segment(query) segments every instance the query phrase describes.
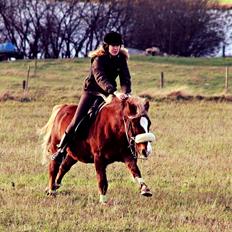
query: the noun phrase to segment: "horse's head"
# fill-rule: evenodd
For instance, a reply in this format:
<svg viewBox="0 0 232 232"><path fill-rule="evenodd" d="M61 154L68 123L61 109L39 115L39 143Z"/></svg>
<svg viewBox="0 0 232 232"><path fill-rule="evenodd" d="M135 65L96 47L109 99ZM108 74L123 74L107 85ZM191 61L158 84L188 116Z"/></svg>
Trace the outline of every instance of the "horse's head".
<svg viewBox="0 0 232 232"><path fill-rule="evenodd" d="M150 153L151 155L152 149L151 142L155 141L155 137L153 133L149 132L151 122L148 116L149 105L148 101L142 98L134 97L129 97L125 102L123 113L124 121L125 131L130 148L131 151L136 158L140 157L141 158L147 158Z"/></svg>

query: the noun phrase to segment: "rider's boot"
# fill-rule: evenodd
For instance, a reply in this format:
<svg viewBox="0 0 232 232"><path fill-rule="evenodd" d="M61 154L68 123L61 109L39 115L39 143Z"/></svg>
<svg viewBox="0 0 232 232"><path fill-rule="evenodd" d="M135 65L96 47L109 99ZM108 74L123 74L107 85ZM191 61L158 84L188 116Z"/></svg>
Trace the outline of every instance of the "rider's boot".
<svg viewBox="0 0 232 232"><path fill-rule="evenodd" d="M65 158L67 153L66 149L70 140L70 138L69 133L65 132L58 146L58 150L53 154L51 159L54 160L59 163L62 163L63 159Z"/></svg>

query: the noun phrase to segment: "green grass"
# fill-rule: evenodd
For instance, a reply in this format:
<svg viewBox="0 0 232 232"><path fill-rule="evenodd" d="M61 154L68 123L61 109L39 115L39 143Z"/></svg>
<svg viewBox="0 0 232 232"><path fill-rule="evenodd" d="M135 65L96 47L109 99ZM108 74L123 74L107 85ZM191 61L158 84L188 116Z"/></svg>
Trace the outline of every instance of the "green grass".
<svg viewBox="0 0 232 232"><path fill-rule="evenodd" d="M40 141L36 133L37 128L42 127L47 121L53 106L60 103L77 102L81 93L82 83L89 70L89 59L79 59L77 60L60 60L38 61L37 76L29 78L29 95L33 100L29 102L21 102L11 100L0 102L0 209L0 231L102 231L138 231L142 232L181 231L185 232L200 231L232 231L232 165L231 127L232 104L224 102L220 103L199 101L187 102L166 102L152 101L150 108L150 116L152 123L152 131L156 133L157 140L153 147L154 151L148 161L139 161L139 166L146 182L153 191L153 196L149 198L144 198L140 196L136 185L132 182L128 171L123 164L115 163L109 166L107 170L109 185L108 196L113 205L103 206L98 203L99 199L94 166L77 163L64 178L63 185L56 198L47 197L44 193L47 182L47 167L41 165L41 156ZM132 57L129 63L133 79L134 94L164 92L183 86L194 94L202 93L206 95L219 94L223 91L224 75L224 67L223 60L217 59L209 59L208 64L204 65L196 59L196 63L191 63L189 59L168 59L145 57ZM0 94L8 91L14 96L23 96L21 84L26 77L29 63L33 74L33 62L26 61L9 63L0 63ZM165 73L166 86L162 92L159 88L159 77L161 70Z"/></svg>
<svg viewBox="0 0 232 232"><path fill-rule="evenodd" d="M232 2L232 0L220 0L217 2L221 3L226 4L231 4Z"/></svg>
<svg viewBox="0 0 232 232"><path fill-rule="evenodd" d="M177 65L196 66L231 66L232 64L232 59L227 57L228 58L197 58L173 57L169 56L165 57L155 56L147 56L149 57L143 56L134 56L130 59L137 61L148 62L152 62L162 64L168 64Z"/></svg>
<svg viewBox="0 0 232 232"><path fill-rule="evenodd" d="M155 93L159 93L160 80L161 72L165 73L164 74L165 84L165 89L160 92L163 92L171 91L174 89L182 89L188 92L198 94L209 95L216 94L214 95L220 94L224 91L225 79L226 67L230 67L232 64L232 58L221 59L223 58L186 58L164 57L154 57L136 56L131 59L132 60L131 64L134 77L136 95L144 91L149 93L152 95ZM229 87L229 92L231 91L231 87ZM136 87L141 87L139 89Z"/></svg>
<svg viewBox="0 0 232 232"><path fill-rule="evenodd" d="M165 83L165 88L164 92L169 90L182 88L190 92L206 95L221 94L224 90L225 73L226 67L230 67L232 64L232 59L228 58L224 59L220 58L186 58L164 57L156 57L134 56L129 62L134 85L133 89L135 94L140 94L145 91L151 94L160 92L160 76L162 71L164 73ZM26 79L27 75L28 65L30 65L32 77L29 80L30 91L33 95L45 93L44 96L52 94L51 88L56 90L57 96L58 98L67 96L70 97L81 92L83 80L87 76L89 69L89 59L75 59L73 60L60 60L38 61L36 73L36 77L33 77L35 64L31 61L26 62L4 63L0 63L0 73L1 77L0 82L0 91L12 90L19 93L22 92L22 81ZM229 85L228 93L231 93L231 85ZM8 81L9 77L11 81Z"/></svg>

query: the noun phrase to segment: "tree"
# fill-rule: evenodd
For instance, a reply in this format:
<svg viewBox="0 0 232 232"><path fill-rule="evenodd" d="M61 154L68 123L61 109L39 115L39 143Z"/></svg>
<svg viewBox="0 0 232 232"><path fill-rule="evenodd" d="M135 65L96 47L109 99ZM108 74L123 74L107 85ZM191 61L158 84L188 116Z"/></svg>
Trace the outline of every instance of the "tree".
<svg viewBox="0 0 232 232"><path fill-rule="evenodd" d="M232 49L228 47L231 47L232 41L232 29L231 31L232 25L232 11L227 9L224 5L224 8L223 6L219 8L217 7L214 8L216 9L211 9L215 12L217 12L218 16L218 20L222 21L221 22L221 30L224 32L226 32L223 40L221 43L221 48L220 46L221 51L220 52L223 57L227 56L228 49Z"/></svg>
<svg viewBox="0 0 232 232"><path fill-rule="evenodd" d="M113 30L124 31L126 27L126 23L128 19L128 9L133 0L113 0L109 1L101 0L70 0L66 1L46 0L1 0L0 5L0 30L2 33L1 40L10 40L29 58L36 58L39 53L41 57L50 58L67 57L83 55L86 56L90 50L94 49L101 43L103 35L108 31Z"/></svg>
<svg viewBox="0 0 232 232"><path fill-rule="evenodd" d="M80 56L87 56L88 52L96 48L100 44L105 33L114 30L121 32L124 37L126 46L142 49L149 47L156 46L163 52L170 54L184 56L199 56L211 54L222 40L224 36L223 29L217 15L218 11L212 10L208 7L212 0L65 0L0 0L0 40L4 41L8 40L15 44L20 51L28 58L35 58L39 56L49 58Z"/></svg>
<svg viewBox="0 0 232 232"><path fill-rule="evenodd" d="M81 53L82 55L87 56L88 52L92 50L97 48L102 41L102 39L105 33L114 30L121 32L125 31L127 21L129 25L129 23L130 11L133 1L131 0L113 0L109 1L101 0L97 0L93 1L87 1L85 8L81 11L82 25L82 29L83 31L82 36L75 37L76 40L75 45L76 57Z"/></svg>
<svg viewBox="0 0 232 232"><path fill-rule="evenodd" d="M183 56L196 56L209 55L213 53L223 38L223 34L220 29L220 23L216 20L216 16L215 12L211 11L209 7L210 0L136 0L133 9L133 23L131 27L130 39L128 42L130 46L137 48L143 49L154 46L159 47L161 51L169 54Z"/></svg>
<svg viewBox="0 0 232 232"><path fill-rule="evenodd" d="M44 15L45 7L46 6L43 1L37 0L30 1L28 0L7 0L9 1L2 0L2 4L4 1L4 8L0 7L0 13L4 26L3 30L4 36L2 37L6 40L12 41L17 47L19 51L23 52L23 54L29 58L35 58L37 55L40 49L41 28Z"/></svg>

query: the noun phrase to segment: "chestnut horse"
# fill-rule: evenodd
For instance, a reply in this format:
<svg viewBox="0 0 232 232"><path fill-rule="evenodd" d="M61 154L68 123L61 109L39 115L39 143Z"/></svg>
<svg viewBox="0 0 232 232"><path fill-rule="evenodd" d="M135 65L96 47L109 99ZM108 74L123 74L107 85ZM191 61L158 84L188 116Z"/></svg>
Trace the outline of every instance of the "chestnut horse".
<svg viewBox="0 0 232 232"><path fill-rule="evenodd" d="M126 100L120 101L115 97L111 102L103 107L96 117L84 140L79 131L67 149L67 155L61 164L54 160L50 160L49 167L49 184L47 190L48 195L53 195L60 186L63 177L77 161L88 163L94 163L96 171L99 191L100 195L100 202L107 203L106 194L108 186L106 172L107 165L116 161L124 162L139 185L141 194L145 196L151 196L152 194L150 190L145 183L142 177L139 169L137 165L137 160L140 156L146 158L152 151L151 143L156 137L148 131L151 123L148 116L149 102L144 99L137 97L130 97ZM43 147L45 156L50 156L57 151L57 145L76 111L77 105L60 105L54 107L52 114L46 125L41 130L44 140Z"/></svg>

